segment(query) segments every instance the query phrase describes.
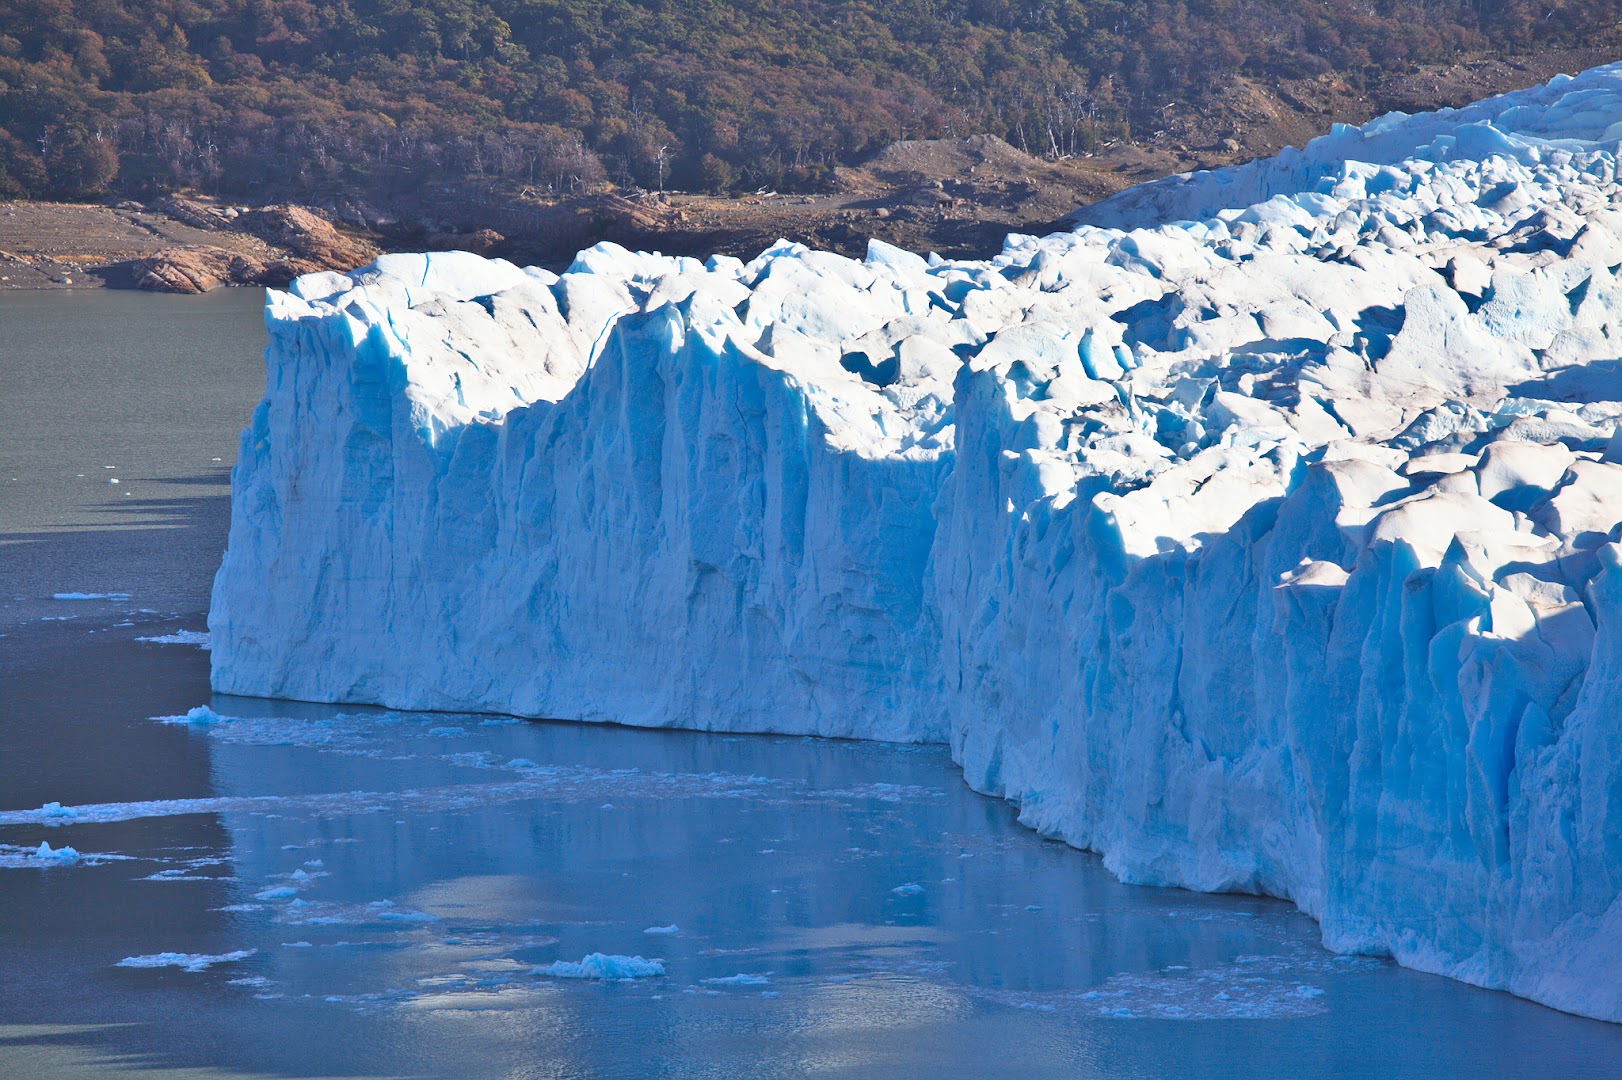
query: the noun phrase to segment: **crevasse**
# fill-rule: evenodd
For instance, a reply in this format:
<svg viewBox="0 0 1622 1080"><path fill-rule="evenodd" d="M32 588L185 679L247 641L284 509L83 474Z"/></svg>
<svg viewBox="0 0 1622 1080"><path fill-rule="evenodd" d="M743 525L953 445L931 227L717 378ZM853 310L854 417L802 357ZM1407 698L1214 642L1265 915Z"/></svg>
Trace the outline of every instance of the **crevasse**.
<svg viewBox="0 0 1622 1080"><path fill-rule="evenodd" d="M560 276L458 253L388 256L352 275L309 275L268 300L268 383L234 471L232 527L210 614L214 687L221 692L700 728L947 741L973 787L1015 800L1029 825L1100 854L1132 882L1277 894L1320 919L1325 941L1600 1018L1622 1017L1622 359L1622 64L1460 109L1345 128L1272 160L1145 185L1085 211L1074 233L1011 238L986 262L926 259L874 242L861 262L781 242L752 261L669 258L598 245Z"/></svg>

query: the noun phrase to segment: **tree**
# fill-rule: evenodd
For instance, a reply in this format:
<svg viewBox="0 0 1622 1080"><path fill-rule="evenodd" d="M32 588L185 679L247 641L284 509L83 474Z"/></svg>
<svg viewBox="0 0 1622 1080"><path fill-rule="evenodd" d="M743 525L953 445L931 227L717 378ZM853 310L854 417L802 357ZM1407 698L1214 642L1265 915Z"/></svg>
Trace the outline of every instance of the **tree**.
<svg viewBox="0 0 1622 1080"><path fill-rule="evenodd" d="M704 153L700 160L698 167L698 181L703 190L718 194L724 193L731 187L735 179L734 169L724 160L712 153Z"/></svg>
<svg viewBox="0 0 1622 1080"><path fill-rule="evenodd" d="M103 193L119 171L119 159L111 141L99 131L91 132L79 126L53 129L46 134L44 160L50 187L56 194L69 198L87 198Z"/></svg>
<svg viewBox="0 0 1622 1080"><path fill-rule="evenodd" d="M0 198L11 199L21 199L37 196L45 193L49 185L44 160L27 145L4 130L0 128Z"/></svg>

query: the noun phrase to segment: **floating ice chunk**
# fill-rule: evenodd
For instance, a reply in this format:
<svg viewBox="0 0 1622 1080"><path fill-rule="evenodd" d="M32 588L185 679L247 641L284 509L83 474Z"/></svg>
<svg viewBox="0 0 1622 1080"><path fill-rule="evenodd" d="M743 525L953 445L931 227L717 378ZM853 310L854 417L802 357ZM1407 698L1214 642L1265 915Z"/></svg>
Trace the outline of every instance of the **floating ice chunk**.
<svg viewBox="0 0 1622 1080"><path fill-rule="evenodd" d="M701 980L704 984L717 985L744 985L748 986L765 985L770 982L769 976L762 974L738 973L731 976L708 978Z"/></svg>
<svg viewBox="0 0 1622 1080"><path fill-rule="evenodd" d="M181 630L174 633L165 635L136 637L136 641L161 644L190 645L206 651L210 649L211 643L210 635L206 632Z"/></svg>
<svg viewBox="0 0 1622 1080"><path fill-rule="evenodd" d="M666 974L664 963L658 959L645 959L640 956L611 955L599 953L591 953L578 962L558 961L534 969L534 974L558 978L617 980L661 976Z"/></svg>
<svg viewBox="0 0 1622 1080"><path fill-rule="evenodd" d="M53 594L53 599L67 601L93 601L97 600L116 601L126 601L130 599L130 594L126 593L61 592Z"/></svg>
<svg viewBox="0 0 1622 1080"><path fill-rule="evenodd" d="M168 967L175 967L187 972L201 972L214 965L238 962L257 953L257 948L220 954L204 954L167 952L127 957L117 962L116 967L149 969Z"/></svg>
<svg viewBox="0 0 1622 1080"><path fill-rule="evenodd" d="M207 725L225 722L229 719L217 713L208 706L197 706L180 715L153 717L158 722L168 724L184 724Z"/></svg>
<svg viewBox="0 0 1622 1080"><path fill-rule="evenodd" d="M65 846L53 846L46 842L36 845L17 845L0 843L0 869L35 869L70 866L93 866L112 861L136 861L134 856L103 852L88 852Z"/></svg>
<svg viewBox="0 0 1622 1080"><path fill-rule="evenodd" d="M263 890L255 894L255 899L264 900L293 899L299 894L296 888L289 886L275 886Z"/></svg>
<svg viewBox="0 0 1622 1080"><path fill-rule="evenodd" d="M80 857L79 852L71 846L52 848L48 842L42 840L35 852L35 859L60 863L70 863L77 862Z"/></svg>
<svg viewBox="0 0 1622 1080"><path fill-rule="evenodd" d="M925 891L922 885L915 883L909 883L893 888L891 892L897 895L911 895L921 893Z"/></svg>
<svg viewBox="0 0 1622 1080"><path fill-rule="evenodd" d="M76 807L64 806L59 802L52 801L43 805L35 814L40 823L50 825L60 825L76 820L80 815Z"/></svg>
<svg viewBox="0 0 1622 1080"><path fill-rule="evenodd" d="M668 935L678 933L679 927L675 924L660 926L653 926L645 928L643 932L646 934Z"/></svg>

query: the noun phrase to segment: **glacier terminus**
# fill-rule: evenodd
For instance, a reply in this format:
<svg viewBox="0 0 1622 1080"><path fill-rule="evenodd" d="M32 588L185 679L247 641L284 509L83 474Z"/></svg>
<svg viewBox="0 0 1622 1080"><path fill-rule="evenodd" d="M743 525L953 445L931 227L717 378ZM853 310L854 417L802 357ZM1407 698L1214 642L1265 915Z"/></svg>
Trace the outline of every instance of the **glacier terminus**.
<svg viewBox="0 0 1622 1080"><path fill-rule="evenodd" d="M561 275L459 252L388 256L352 274L309 274L268 299L268 390L241 442L229 538L210 613L213 688L234 694L707 729L947 742L973 788L1015 801L1030 827L1100 855L1124 881L1282 896L1319 920L1327 947L1375 955L1596 1018L1622 1018L1622 83L1622 63L1466 107L1345 127L1265 161L1146 184L1078 213L1073 232L1013 237L985 262L921 257L874 241L861 261L781 242L748 263L589 248Z"/></svg>

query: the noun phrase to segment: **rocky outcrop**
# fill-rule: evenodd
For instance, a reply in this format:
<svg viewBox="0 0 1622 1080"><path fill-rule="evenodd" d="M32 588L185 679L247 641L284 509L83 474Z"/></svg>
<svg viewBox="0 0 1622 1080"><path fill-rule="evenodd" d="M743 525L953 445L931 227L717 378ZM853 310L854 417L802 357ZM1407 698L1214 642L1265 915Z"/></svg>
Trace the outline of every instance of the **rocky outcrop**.
<svg viewBox="0 0 1622 1080"><path fill-rule="evenodd" d="M220 231L230 228L230 221L237 216L236 210L229 210L229 218L225 209L214 207L202 202L177 195L170 195L158 201L154 206L174 220L197 229Z"/></svg>
<svg viewBox="0 0 1622 1080"><path fill-rule="evenodd" d="M461 250L484 256L490 255L507 238L500 233L491 228L483 228L470 233L436 234L429 237L429 247L433 250Z"/></svg>
<svg viewBox="0 0 1622 1080"><path fill-rule="evenodd" d="M372 262L382 251L367 240L341 232L324 215L306 208L292 205L275 205L248 211L238 219L237 225L270 244L287 251L288 256L267 268L277 279L266 284L285 284L301 274L326 270L347 271Z"/></svg>
<svg viewBox="0 0 1622 1080"><path fill-rule="evenodd" d="M233 215L231 223L200 203L171 196L160 205L167 214L188 224L203 223L214 230L240 229L269 246L262 255L210 245L179 245L164 249L131 265L132 278L138 288L172 293L199 293L229 285L284 286L300 275L329 270L346 271L373 261L381 252L374 244L340 231L325 216L298 206L272 206Z"/></svg>
<svg viewBox="0 0 1622 1080"><path fill-rule="evenodd" d="M267 269L266 263L251 256L211 246L193 245L168 248L135 263L132 268L132 275L137 288L153 291L188 294L203 293L226 285L261 283Z"/></svg>

